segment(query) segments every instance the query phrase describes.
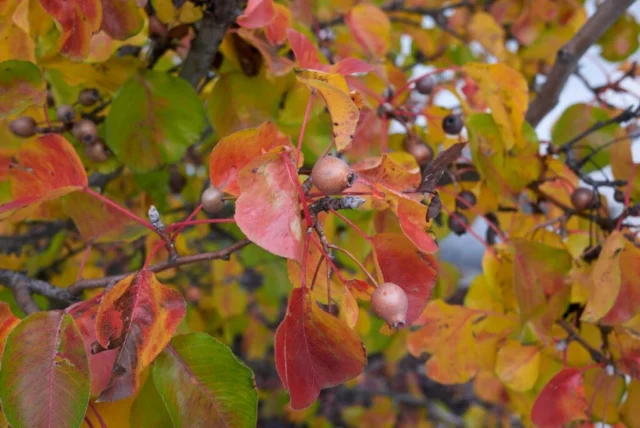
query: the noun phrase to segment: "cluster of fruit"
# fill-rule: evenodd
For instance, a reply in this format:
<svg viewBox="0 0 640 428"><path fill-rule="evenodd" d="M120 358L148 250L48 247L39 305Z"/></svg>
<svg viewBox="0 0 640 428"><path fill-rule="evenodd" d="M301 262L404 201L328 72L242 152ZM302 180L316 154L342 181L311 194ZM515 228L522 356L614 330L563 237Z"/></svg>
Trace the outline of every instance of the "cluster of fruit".
<svg viewBox="0 0 640 428"><path fill-rule="evenodd" d="M62 126L59 131L66 131L70 130L73 136L79 141L85 144L85 153L88 159L94 162L103 162L107 160L110 153L103 140L99 137L96 123L88 117L78 117L75 106L79 104L84 107L92 107L101 100L98 90L94 88L87 88L80 91L76 104L62 104L56 107L56 119ZM23 138L29 138L41 132L50 132L51 128L39 127L33 117L27 116L22 116L17 118L10 123L9 128L14 135ZM48 101L50 105L56 104L50 95Z"/></svg>

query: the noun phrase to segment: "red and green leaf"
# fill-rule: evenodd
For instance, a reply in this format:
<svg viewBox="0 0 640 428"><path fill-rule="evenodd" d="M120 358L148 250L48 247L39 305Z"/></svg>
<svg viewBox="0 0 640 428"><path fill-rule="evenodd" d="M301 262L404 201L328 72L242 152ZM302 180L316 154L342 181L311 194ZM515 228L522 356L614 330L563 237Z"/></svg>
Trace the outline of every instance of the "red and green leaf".
<svg viewBox="0 0 640 428"><path fill-rule="evenodd" d="M137 391L141 373L155 358L169 342L178 325L185 316L186 306L184 299L179 292L161 284L150 270L143 270L122 280L105 294L99 307L96 319L96 335L98 343L105 349L119 349L113 367L109 384L97 401L114 401L129 397Z"/></svg>
<svg viewBox="0 0 640 428"><path fill-rule="evenodd" d="M102 22L101 29L114 39L119 40L125 40L139 33L142 29L144 24L144 20L140 12L140 8L135 0L101 0L102 10Z"/></svg>
<svg viewBox="0 0 640 428"><path fill-rule="evenodd" d="M585 395L583 374L579 369L573 368L565 368L555 375L544 387L538 396L533 406L531 414L532 420L536 425L542 428L563 426L566 424L576 420L587 419L586 410L588 406L588 402Z"/></svg>
<svg viewBox="0 0 640 428"><path fill-rule="evenodd" d="M37 312L24 319L16 326L8 337L2 359L2 368L0 372L0 398L4 405L3 410L8 421L14 428L77 427L82 421L88 405L90 393L90 381L89 366L82 337L72 317L62 311Z"/></svg>
<svg viewBox="0 0 640 428"><path fill-rule="evenodd" d="M13 200L0 206L0 219L8 217L17 211L23 208L57 198L71 192L87 186L88 182L84 168L73 147L64 137L56 134L47 134L31 139L20 147L18 151L12 158L9 165L9 176Z"/></svg>
<svg viewBox="0 0 640 428"><path fill-rule="evenodd" d="M391 282L401 287L406 293L408 300L407 323L411 324L418 318L427 304L437 280L437 260L431 255L425 254L416 248L403 234L393 233L381 233L374 236L372 240L376 263L380 274L385 282Z"/></svg>
<svg viewBox="0 0 640 428"><path fill-rule="evenodd" d="M318 396L321 390L338 385L359 375L366 365L366 352L358 336L344 323L320 308L305 288L294 288L290 296L286 316L277 329L275 339L275 357L277 370L284 387L289 391L291 398L291 408L300 409L310 406Z"/></svg>
<svg viewBox="0 0 640 428"><path fill-rule="evenodd" d="M153 378L157 389L168 409L175 427L199 426L205 420L209 426L246 427L256 425L258 396L252 372L234 356L229 348L212 337L203 333L192 333L174 337L164 351L154 363Z"/></svg>
<svg viewBox="0 0 640 428"><path fill-rule="evenodd" d="M19 323L20 319L15 316L12 312L8 304L4 302L0 302L0 357L2 356L3 350L6 342L6 338L15 326Z"/></svg>
<svg viewBox="0 0 640 428"><path fill-rule="evenodd" d="M290 152L283 146L255 159L243 168L238 177L241 193L236 202L235 220L242 231L248 238L266 250L274 254L291 259L300 260L302 254L303 230L298 200L297 177Z"/></svg>
<svg viewBox="0 0 640 428"><path fill-rule="evenodd" d="M61 52L70 58L80 60L85 58L89 53L90 42L91 36L99 31L102 20L102 8L100 0L40 0L40 3L43 7L61 27L62 31L60 42L61 46Z"/></svg>

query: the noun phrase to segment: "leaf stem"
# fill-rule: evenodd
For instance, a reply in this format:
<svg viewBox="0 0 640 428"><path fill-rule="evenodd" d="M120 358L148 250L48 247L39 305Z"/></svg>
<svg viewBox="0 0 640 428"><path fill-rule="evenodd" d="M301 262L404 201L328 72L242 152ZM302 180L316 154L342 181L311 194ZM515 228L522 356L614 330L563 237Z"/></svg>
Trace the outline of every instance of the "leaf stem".
<svg viewBox="0 0 640 428"><path fill-rule="evenodd" d="M301 149L306 128L309 117L310 112L315 94L315 90L312 90L306 107L304 116L300 131L298 142L296 150L295 165L297 169L299 162L301 153Z"/></svg>
<svg viewBox="0 0 640 428"><path fill-rule="evenodd" d="M95 191L89 187L84 187L83 190L86 193L98 199L107 205L133 220L144 226L155 233L157 233L156 229L151 225L151 223L135 214L127 209L119 205L103 195Z"/></svg>
<svg viewBox="0 0 640 428"><path fill-rule="evenodd" d="M358 232L365 240L370 242L372 238L368 235L361 229L350 220L338 212L339 211L332 210L329 211L339 218L348 225Z"/></svg>
<svg viewBox="0 0 640 428"><path fill-rule="evenodd" d="M215 218L211 219L193 220L188 220L180 222L173 223L167 227L171 230L175 228L179 228L179 231L174 232L173 238L175 238L179 232L181 232L185 227L190 226L205 224L233 223L235 223L235 219L231 218Z"/></svg>
<svg viewBox="0 0 640 428"><path fill-rule="evenodd" d="M348 256L365 274L374 286L378 287L378 282L364 266L361 262L354 257L352 253L345 249L335 245L329 243L329 247L333 249L341 252Z"/></svg>
<svg viewBox="0 0 640 428"><path fill-rule="evenodd" d="M199 204L194 210L193 212L189 214L185 220L185 222L189 222L190 221L203 209L202 204ZM174 241L177 237L184 229L187 225L185 225L178 227L178 228L171 237L171 240ZM171 224L170 227L171 229Z"/></svg>

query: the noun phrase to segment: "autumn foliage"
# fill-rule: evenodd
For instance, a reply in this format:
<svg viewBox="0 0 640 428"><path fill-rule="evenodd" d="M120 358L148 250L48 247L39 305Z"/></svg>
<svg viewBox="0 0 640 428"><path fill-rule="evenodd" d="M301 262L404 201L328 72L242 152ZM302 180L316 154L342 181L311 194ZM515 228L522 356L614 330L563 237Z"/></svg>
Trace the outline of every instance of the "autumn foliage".
<svg viewBox="0 0 640 428"><path fill-rule="evenodd" d="M0 427L175 427L328 426L425 426L440 421L459 426L640 426L640 243L637 234L640 211L640 171L637 167L640 105L636 62L640 26L627 8L633 0L606 0L594 11L577 1L279 0L6 0L0 10ZM465 264L439 251L446 240L460 251L472 241L482 244L481 271L469 276ZM568 78L582 82L585 100L555 111L549 135L540 123L555 106ZM583 73L583 53L595 65L604 84Z"/></svg>

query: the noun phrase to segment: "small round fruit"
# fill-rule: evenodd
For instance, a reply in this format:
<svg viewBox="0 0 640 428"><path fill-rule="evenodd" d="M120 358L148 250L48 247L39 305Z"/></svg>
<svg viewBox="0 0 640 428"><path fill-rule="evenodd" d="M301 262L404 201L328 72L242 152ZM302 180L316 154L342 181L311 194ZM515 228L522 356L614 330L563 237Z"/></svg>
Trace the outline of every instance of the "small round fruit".
<svg viewBox="0 0 640 428"><path fill-rule="evenodd" d="M453 114L449 114L443 119L442 126L443 130L448 134L453 135L459 134L463 127L463 121L460 115Z"/></svg>
<svg viewBox="0 0 640 428"><path fill-rule="evenodd" d="M409 149L409 153L413 155L418 165L423 166L428 164L433 159L434 153L431 147L430 147L425 144L421 143L417 144Z"/></svg>
<svg viewBox="0 0 640 428"><path fill-rule="evenodd" d="M456 202L456 209L467 209L476 205L477 199L474 193L468 190L464 190L459 193Z"/></svg>
<svg viewBox="0 0 640 428"><path fill-rule="evenodd" d="M465 234L468 226L468 221L467 217L462 214L458 212L454 212L453 214L449 216L448 222L448 226L451 231L455 234L459 236Z"/></svg>
<svg viewBox="0 0 640 428"><path fill-rule="evenodd" d="M435 86L435 80L430 76L428 76L423 78L416 82L415 88L420 94L427 95L431 94Z"/></svg>
<svg viewBox="0 0 640 428"><path fill-rule="evenodd" d="M374 313L393 328L400 328L406 325L406 320L408 305L408 299L406 294L402 288L393 283L387 282L378 286L371 296L371 307Z"/></svg>
<svg viewBox="0 0 640 428"><path fill-rule="evenodd" d="M98 136L97 128L94 122L90 120L84 119L75 123L72 129L72 133L75 138L80 141L86 144L90 144L97 140Z"/></svg>
<svg viewBox="0 0 640 428"><path fill-rule="evenodd" d="M625 197L625 192L620 189L616 189L614 193L614 199L615 201L620 203L624 203Z"/></svg>
<svg viewBox="0 0 640 428"><path fill-rule="evenodd" d="M576 188L571 196L571 202L574 208L578 211L583 211L591 208L595 208L598 204L596 203L598 202L597 197L592 189L586 188Z"/></svg>
<svg viewBox="0 0 640 428"><path fill-rule="evenodd" d="M196 304L201 300L202 296L202 292L200 288L193 286L189 286L186 291L185 296L186 300L190 303L192 304Z"/></svg>
<svg viewBox="0 0 640 428"><path fill-rule="evenodd" d="M335 194L339 194L353 185L356 175L350 168L347 163L337 157L329 156L324 156L316 161L311 173L311 178L314 185L322 192L328 195Z"/></svg>
<svg viewBox="0 0 640 428"><path fill-rule="evenodd" d="M9 124L9 128L12 133L17 136L23 138L27 138L31 137L36 134L37 130L37 125L35 121L32 117L28 116L22 116L15 119Z"/></svg>
<svg viewBox="0 0 640 428"><path fill-rule="evenodd" d="M202 194L201 199L201 203L204 210L208 213L213 214L218 212L222 209L224 204L223 197L223 192L218 189L214 187L208 187Z"/></svg>
<svg viewBox="0 0 640 428"><path fill-rule="evenodd" d="M99 163L103 162L107 160L109 156L109 152L106 146L102 140L99 139L93 143L85 146L85 154L87 158L94 162Z"/></svg>
<svg viewBox="0 0 640 428"><path fill-rule="evenodd" d="M59 121L67 124L72 123L75 117L75 112L74 107L68 104L62 104L56 108L56 116Z"/></svg>
<svg viewBox="0 0 640 428"><path fill-rule="evenodd" d="M81 91L78 96L78 102L82 105L86 107L90 107L96 103L100 100L100 95L97 89L93 88L86 88Z"/></svg>

